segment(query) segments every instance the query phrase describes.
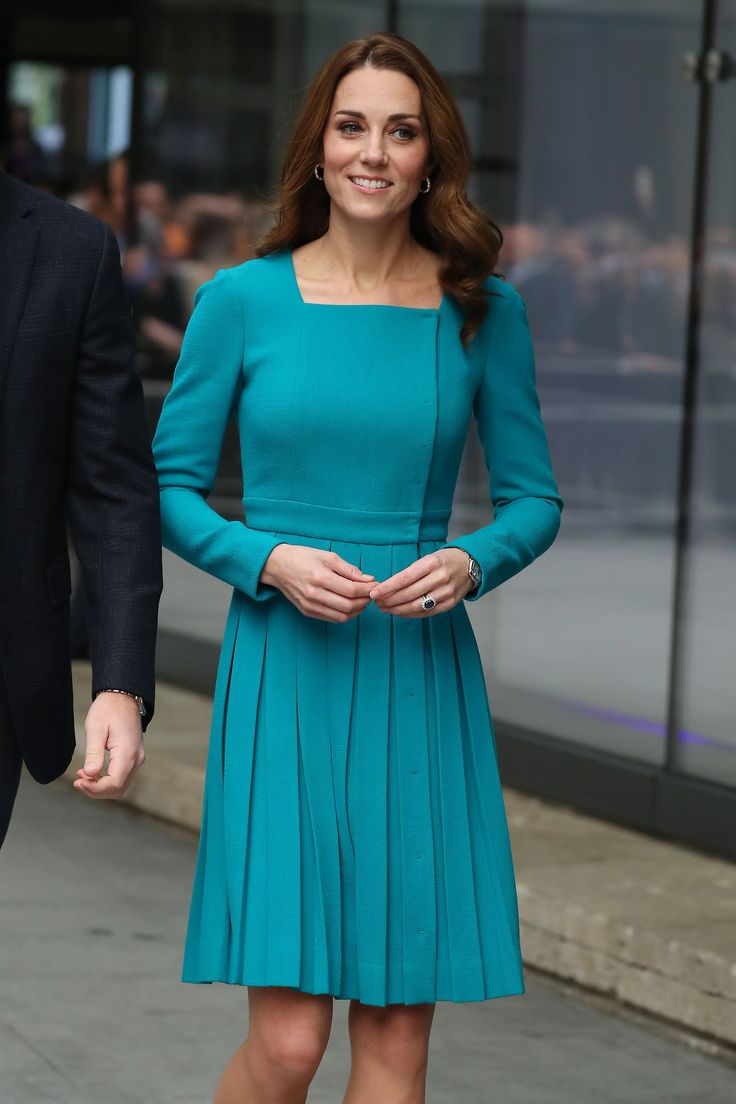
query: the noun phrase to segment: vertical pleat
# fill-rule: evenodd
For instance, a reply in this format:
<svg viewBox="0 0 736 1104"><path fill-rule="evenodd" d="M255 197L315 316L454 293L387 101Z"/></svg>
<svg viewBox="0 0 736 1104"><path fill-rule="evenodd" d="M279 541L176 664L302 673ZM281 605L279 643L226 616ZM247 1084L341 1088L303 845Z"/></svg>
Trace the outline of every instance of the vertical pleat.
<svg viewBox="0 0 736 1104"><path fill-rule="evenodd" d="M312 991L328 991L340 982L341 942L341 900L340 855L332 768L331 730L326 708L333 687L328 683L327 650L328 622L302 617L297 624L296 640L297 696L300 767L300 803L302 818L303 900L304 915L302 984Z"/></svg>
<svg viewBox="0 0 736 1104"><path fill-rule="evenodd" d="M234 667L238 677L231 679L228 694L228 706L224 727L224 819L223 842L232 933L228 975L233 982L242 976L244 964L245 896L249 881L249 855L252 850L252 784L260 690L262 684L268 620L261 607L241 617L234 649Z"/></svg>
<svg viewBox="0 0 736 1104"><path fill-rule="evenodd" d="M440 788L437 797L442 806L443 832L441 844L443 851L444 885L439 890L444 894L447 924L449 966L452 999L482 999L484 984L477 905L465 779L462 715L457 683L457 673L451 616L439 615L429 620L437 729L437 766Z"/></svg>
<svg viewBox="0 0 736 1104"><path fill-rule="evenodd" d="M395 683L395 719L388 736L395 745L395 766L398 795L397 821L392 827L391 838L401 878L401 907L398 911L402 928L403 955L391 967L401 970L400 986L395 982L392 994L403 993L398 999L414 1003L433 1000L436 990L437 925L432 814L427 738L427 710L424 659L426 619L389 616L392 634L393 676ZM422 554L417 547L400 545L393 548L391 575L399 572Z"/></svg>
<svg viewBox="0 0 736 1104"><path fill-rule="evenodd" d="M297 985L301 974L301 866L300 839L301 823L299 784L296 655L297 638L292 607L287 601L273 602L269 615L262 690L263 754L264 817L266 829L266 894L267 898L266 973L270 984Z"/></svg>
<svg viewBox="0 0 736 1104"><path fill-rule="evenodd" d="M511 848L482 665L471 623L463 607L452 613L453 636L463 717L466 780L468 791L468 807L473 834L478 906L481 929L486 935L485 956L486 987L489 993L498 990L524 992L524 985L519 935L518 906Z"/></svg>
<svg viewBox="0 0 736 1104"><path fill-rule="evenodd" d="M388 980L388 816L387 799L390 657L391 618L371 602L358 618L354 709L351 720L348 754L347 802L355 849L355 878L356 942L354 948L361 999L369 1003L384 1004ZM370 557L361 568L382 579L391 574L391 547L378 545L370 547Z"/></svg>
<svg viewBox="0 0 736 1104"><path fill-rule="evenodd" d="M228 612L218 666L213 704L203 802L200 839L192 893L182 971L182 980L197 980L203 975L225 976L230 936L230 920L227 889L227 875L223 850L222 827L224 818L223 763L223 741L230 698L236 644L240 619L240 604L238 595L234 593Z"/></svg>
<svg viewBox="0 0 736 1104"><path fill-rule="evenodd" d="M340 929L331 933L336 946L331 950L339 950L339 963L333 963L335 992L358 992L359 982L355 949L357 942L357 924L355 894L355 844L348 801L349 762L352 752L350 738L355 719L354 710L358 648L358 631L361 617L330 625L326 634L326 659L328 692L322 703L323 716L327 718L330 742L329 775L332 785L337 836L340 885ZM370 570L361 564L361 546L333 542L332 547L344 558L364 570ZM327 772L327 764L322 763L322 772Z"/></svg>
<svg viewBox="0 0 736 1104"><path fill-rule="evenodd" d="M427 697L427 733L429 784L432 797L432 820L433 826L437 924L436 982L438 993L448 994L452 992L452 977L450 967L445 865L444 838L444 812L441 799L438 746L438 720L435 706L436 684L430 637L435 630L433 625L427 624L427 645L425 653L425 681Z"/></svg>

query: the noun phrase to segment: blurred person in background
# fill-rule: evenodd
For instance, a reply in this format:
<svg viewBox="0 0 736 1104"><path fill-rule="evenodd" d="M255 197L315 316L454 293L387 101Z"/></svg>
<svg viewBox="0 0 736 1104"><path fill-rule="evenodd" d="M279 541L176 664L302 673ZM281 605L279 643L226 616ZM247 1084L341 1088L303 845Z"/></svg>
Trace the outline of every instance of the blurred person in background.
<svg viewBox="0 0 736 1104"><path fill-rule="evenodd" d="M575 267L570 263L569 253L561 249L562 237L559 232L538 224L520 221L504 232L504 240L510 246L505 255L509 257L508 277L524 298L530 316L535 320L535 338L540 342L546 342L562 351L574 347L576 323L580 307Z"/></svg>
<svg viewBox="0 0 736 1104"><path fill-rule="evenodd" d="M312 82L286 154L275 222L249 261L217 272L199 291L154 441L166 547L233 586L215 693L201 832L182 973L184 982L247 985L250 1028L217 1084L215 1104L304 1101L329 1039L334 998L348 1000L352 1066L344 1102L423 1104L434 1002L481 1000L524 993L514 873L482 663L464 601L480 599L539 557L557 536L562 504L553 475L535 382L534 356L524 302L515 288L493 273L501 242L500 229L466 197L471 164L466 128L447 86L421 52L401 36L382 33L347 44L325 62ZM447 542L447 528L463 448L474 413L489 470L494 522ZM246 522L225 520L209 504L226 426L235 413L242 447ZM220 210L199 223L202 257L226 262L235 244Z"/></svg>
<svg viewBox="0 0 736 1104"><path fill-rule="evenodd" d="M137 338L138 363L143 375L169 379L179 355L186 319L180 276L173 264L177 249L186 248L185 237L172 217L165 185L157 180L144 180L134 186L132 196L133 213L132 230L123 259L124 281L132 306Z"/></svg>
<svg viewBox="0 0 736 1104"><path fill-rule="evenodd" d="M48 182L48 168L46 156L41 145L33 136L30 108L26 105L12 102L9 107L7 130L8 134L7 142L0 158L7 172L19 180L38 186L45 186Z"/></svg>
<svg viewBox="0 0 736 1104"><path fill-rule="evenodd" d="M69 600L71 585L66 526L68 522L85 583L92 669L92 702L85 722L86 756L73 785L92 798L120 797L144 758L142 734L153 714L155 634L162 580L158 488L148 440L141 383L133 367L134 338L130 310L123 288L118 250L110 228L92 216L0 172L0 259L4 291L0 304L0 694L0 843L4 839L17 791L23 760L37 782L48 783L67 769L75 744L71 673Z"/></svg>

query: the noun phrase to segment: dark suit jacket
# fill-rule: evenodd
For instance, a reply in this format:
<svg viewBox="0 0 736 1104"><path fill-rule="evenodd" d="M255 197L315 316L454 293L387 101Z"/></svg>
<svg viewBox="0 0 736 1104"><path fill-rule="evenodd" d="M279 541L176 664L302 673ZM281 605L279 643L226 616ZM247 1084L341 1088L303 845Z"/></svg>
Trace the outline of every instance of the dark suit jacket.
<svg viewBox="0 0 736 1104"><path fill-rule="evenodd" d="M0 172L0 660L15 735L31 774L46 783L65 771L74 748L69 630L70 567L67 550L67 521L84 576L94 691L114 687L142 695L152 716L154 700L154 655L158 604L162 586L159 497L146 426L141 382L133 367L134 338L130 308L123 288L118 248L110 228L97 219Z"/></svg>

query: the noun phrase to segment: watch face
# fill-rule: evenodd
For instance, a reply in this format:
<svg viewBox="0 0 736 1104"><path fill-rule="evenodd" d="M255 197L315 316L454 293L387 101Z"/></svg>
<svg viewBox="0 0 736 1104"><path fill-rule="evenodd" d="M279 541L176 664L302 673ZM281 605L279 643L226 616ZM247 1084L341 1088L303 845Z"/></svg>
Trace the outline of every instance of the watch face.
<svg viewBox="0 0 736 1104"><path fill-rule="evenodd" d="M471 558L469 565L469 573L475 584L479 585L482 578L481 568L475 559Z"/></svg>

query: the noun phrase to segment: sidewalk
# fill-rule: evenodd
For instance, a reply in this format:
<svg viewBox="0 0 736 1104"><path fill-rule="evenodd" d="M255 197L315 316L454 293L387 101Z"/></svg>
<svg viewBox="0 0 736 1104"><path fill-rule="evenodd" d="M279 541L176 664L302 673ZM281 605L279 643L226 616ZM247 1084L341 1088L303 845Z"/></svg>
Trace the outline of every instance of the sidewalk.
<svg viewBox="0 0 736 1104"><path fill-rule="evenodd" d="M732 1047L736 1047L736 866L506 789L504 793L516 869L524 960L528 965L605 994ZM147 761L125 797L136 808L188 829L198 831L211 703L207 698L159 683L155 724L146 740ZM79 733L89 697L89 672L85 663L75 664L75 693ZM73 778L79 762L75 759L67 775Z"/></svg>
<svg viewBox="0 0 736 1104"><path fill-rule="evenodd" d="M187 912L196 852L196 836L117 804L89 801L62 784L40 787L25 776L7 841L0 853L0 974L3 998L0 1010L0 1098L3 1104L203 1104L211 1102L218 1074L248 1031L247 998L241 986L188 986L179 982ZM524 996L464 1004L438 1003L433 1023L426 1104L676 1104L733 1104L734 1066L697 1052L656 1021L622 1011L611 1002L528 969ZM309 1093L309 1104L339 1104L349 1073L348 1001L334 1001L331 1040Z"/></svg>

